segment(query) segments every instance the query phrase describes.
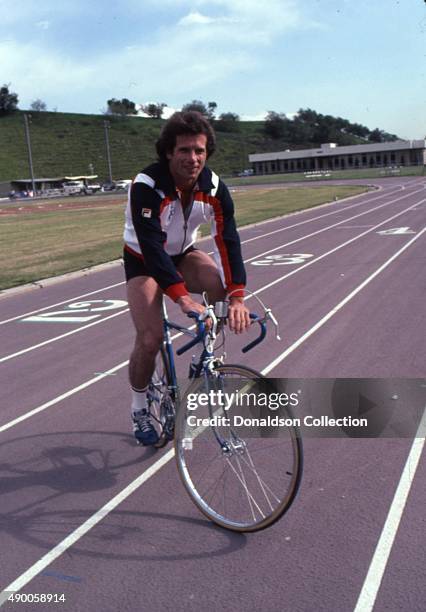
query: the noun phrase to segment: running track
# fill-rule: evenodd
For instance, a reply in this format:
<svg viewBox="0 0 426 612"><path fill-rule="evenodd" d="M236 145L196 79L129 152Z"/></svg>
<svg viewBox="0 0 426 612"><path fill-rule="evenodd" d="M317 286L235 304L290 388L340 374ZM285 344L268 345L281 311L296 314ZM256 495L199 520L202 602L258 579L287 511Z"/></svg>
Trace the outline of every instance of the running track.
<svg viewBox="0 0 426 612"><path fill-rule="evenodd" d="M7 589L28 593L65 593L66 601L48 607L72 612L168 610L367 611L424 610L426 463L423 449L425 424L416 439L305 439L305 470L301 491L289 513L270 530L247 536L228 533L210 524L192 505L179 482L169 447L160 453L135 446L129 432L129 398L126 367L133 334L126 306L122 267L118 263L93 272L32 289L4 294L0 300L1 357L0 478L0 605ZM426 186L423 178L378 180L378 191L240 230L251 290L271 306L281 325L281 343L269 335L267 342L245 356L239 352L244 340L228 337L228 362L243 362L274 377L418 377L420 386L426 378ZM3 610L44 610L48 605L4 602ZM177 360L182 376L186 370L187 357ZM170 318L183 320L173 305ZM209 239L200 245L210 253Z"/></svg>

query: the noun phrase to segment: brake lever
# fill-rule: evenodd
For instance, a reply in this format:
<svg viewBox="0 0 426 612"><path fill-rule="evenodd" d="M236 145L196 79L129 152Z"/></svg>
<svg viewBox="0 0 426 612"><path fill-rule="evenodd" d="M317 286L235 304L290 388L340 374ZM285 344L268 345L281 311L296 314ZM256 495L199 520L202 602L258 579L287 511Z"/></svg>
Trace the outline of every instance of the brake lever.
<svg viewBox="0 0 426 612"><path fill-rule="evenodd" d="M280 335L279 334L279 324L277 320L273 314L271 309L267 308L265 311L265 320L270 319L274 325L276 332L275 331L276 339L280 341L281 339Z"/></svg>

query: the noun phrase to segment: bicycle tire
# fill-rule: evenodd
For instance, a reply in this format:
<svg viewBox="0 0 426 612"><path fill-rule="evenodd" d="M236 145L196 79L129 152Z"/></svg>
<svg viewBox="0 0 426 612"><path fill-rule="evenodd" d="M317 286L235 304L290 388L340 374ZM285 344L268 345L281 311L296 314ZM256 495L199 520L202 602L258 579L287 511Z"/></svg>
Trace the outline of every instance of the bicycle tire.
<svg viewBox="0 0 426 612"><path fill-rule="evenodd" d="M169 431L171 420L174 427L174 400L170 396L171 376L170 371L170 367L166 351L162 346L156 357L155 368L149 385L148 394L148 406L160 439L154 446L157 448L163 448L173 437L173 431ZM170 418L169 410L172 410L173 416ZM170 403L166 406L166 402Z"/></svg>
<svg viewBox="0 0 426 612"><path fill-rule="evenodd" d="M300 485L303 467L303 449L299 431L296 426L280 427L278 431L256 432L254 436L246 430L244 441L232 423L233 406L227 411L231 425L208 426L188 424L189 414L199 413L200 405L194 413L188 407L189 393L198 394L206 391L206 384L212 386L212 379L220 380L221 388L226 388L227 381L240 386L243 380L243 389L263 388L271 392L277 388L274 381L266 378L251 368L229 364L216 366L212 375L195 379L183 396L176 414L175 437L175 454L179 475L188 494L200 511L211 520L222 527L236 532L255 532L270 526L280 519L293 503ZM197 418L210 418L214 411L211 402ZM290 407L280 408L280 414L294 422ZM232 447L231 452L223 447L223 440Z"/></svg>

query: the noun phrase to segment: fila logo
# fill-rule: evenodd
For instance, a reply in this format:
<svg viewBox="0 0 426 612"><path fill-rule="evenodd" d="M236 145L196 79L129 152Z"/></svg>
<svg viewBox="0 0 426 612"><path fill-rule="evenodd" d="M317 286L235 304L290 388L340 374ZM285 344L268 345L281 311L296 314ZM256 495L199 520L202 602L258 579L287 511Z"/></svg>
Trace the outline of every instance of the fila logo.
<svg viewBox="0 0 426 612"><path fill-rule="evenodd" d="M173 204L172 203L169 207L169 212L167 220L167 224L168 222L169 224L172 218L175 213L175 205Z"/></svg>
<svg viewBox="0 0 426 612"><path fill-rule="evenodd" d="M152 214L152 210L147 208L143 208L142 211L142 217L149 218L151 218Z"/></svg>

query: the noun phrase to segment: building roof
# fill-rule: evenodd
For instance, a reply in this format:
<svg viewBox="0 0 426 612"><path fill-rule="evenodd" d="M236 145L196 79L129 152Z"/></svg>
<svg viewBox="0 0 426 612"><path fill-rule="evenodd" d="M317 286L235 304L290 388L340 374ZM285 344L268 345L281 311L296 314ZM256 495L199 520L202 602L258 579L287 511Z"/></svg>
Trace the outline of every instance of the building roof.
<svg viewBox="0 0 426 612"><path fill-rule="evenodd" d="M271 161L283 159L293 159L319 157L326 157L332 155L345 155L382 152L397 151L417 149L426 149L426 140L419 140L407 141L400 140L390 142L343 146L337 146L333 143L322 144L320 148L315 148L299 150L290 150L274 152L254 154L249 154L249 162Z"/></svg>
<svg viewBox="0 0 426 612"><path fill-rule="evenodd" d="M43 178L34 178L34 183L49 182L57 182L75 180L92 180L99 177L96 175L82 175L80 176L66 176ZM31 178L26 179L20 179L12 180L11 183L33 183Z"/></svg>
<svg viewBox="0 0 426 612"><path fill-rule="evenodd" d="M52 178L34 178L34 182L56 182L64 180L64 177L56 177ZM31 183L33 179L29 178L26 178L28 179L17 179L10 181L13 183Z"/></svg>

